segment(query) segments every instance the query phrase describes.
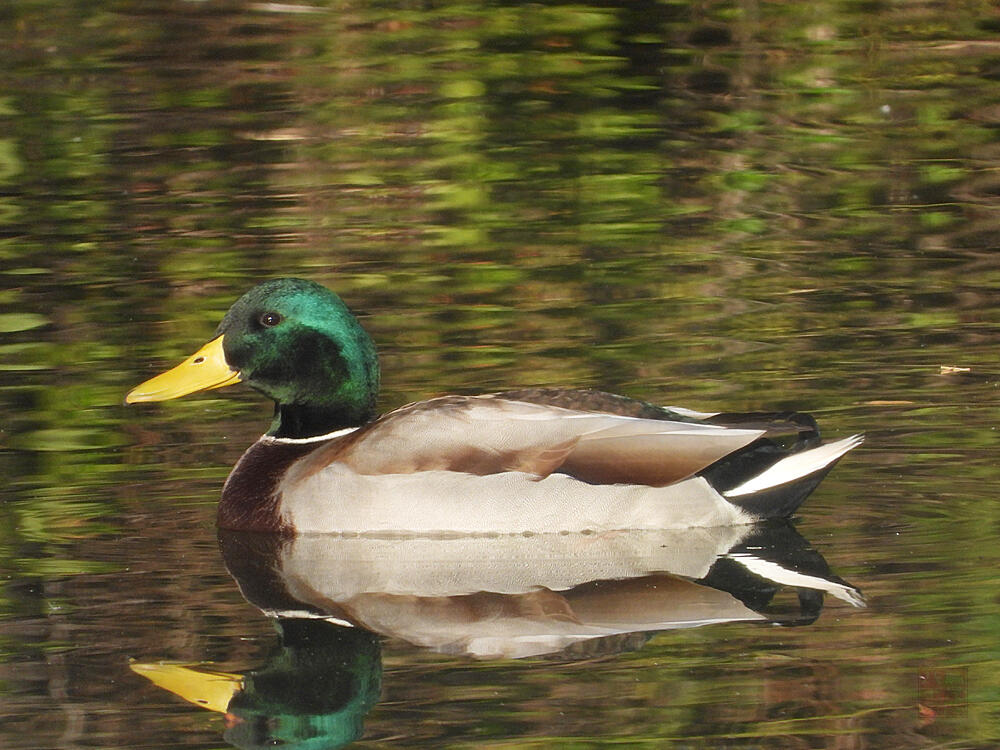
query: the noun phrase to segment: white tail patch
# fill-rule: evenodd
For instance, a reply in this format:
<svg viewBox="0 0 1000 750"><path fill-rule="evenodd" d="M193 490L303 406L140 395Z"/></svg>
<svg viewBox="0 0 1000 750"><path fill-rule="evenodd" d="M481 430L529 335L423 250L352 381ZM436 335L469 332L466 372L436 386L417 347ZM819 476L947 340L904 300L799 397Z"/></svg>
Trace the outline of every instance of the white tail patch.
<svg viewBox="0 0 1000 750"><path fill-rule="evenodd" d="M828 467L849 451L862 443L864 439L864 435L856 435L793 454L782 459L761 473L734 488L722 493L729 498L743 496L801 479Z"/></svg>
<svg viewBox="0 0 1000 750"><path fill-rule="evenodd" d="M860 609L866 606L864 599L859 591L853 587L818 577L787 569L777 563L762 559L746 553L732 553L725 556L743 565L750 572L761 577L774 582L800 588L808 588L825 592Z"/></svg>
<svg viewBox="0 0 1000 750"><path fill-rule="evenodd" d="M696 411L688 408L676 406L666 406L665 409L683 416L702 420L711 418L717 416L721 412L712 412L712 413Z"/></svg>

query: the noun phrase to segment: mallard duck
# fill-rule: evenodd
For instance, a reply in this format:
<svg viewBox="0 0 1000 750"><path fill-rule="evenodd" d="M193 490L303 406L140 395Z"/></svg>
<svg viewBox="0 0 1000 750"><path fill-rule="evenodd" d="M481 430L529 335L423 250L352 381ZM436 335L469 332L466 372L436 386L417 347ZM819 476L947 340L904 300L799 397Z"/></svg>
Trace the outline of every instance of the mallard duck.
<svg viewBox="0 0 1000 750"><path fill-rule="evenodd" d="M213 339L176 367L139 385L126 396L126 403L161 401L242 381L275 401L275 416L269 430L243 454L225 483L217 513L220 528L293 533L534 533L706 527L743 524L791 514L844 454L861 443L861 435L822 444L813 418L797 413L708 414L675 407L669 408L598 391L530 389L475 396L444 396L403 406L379 417L375 410L380 371L373 341L339 297L321 285L303 279L285 278L264 282L243 295L226 313Z"/></svg>

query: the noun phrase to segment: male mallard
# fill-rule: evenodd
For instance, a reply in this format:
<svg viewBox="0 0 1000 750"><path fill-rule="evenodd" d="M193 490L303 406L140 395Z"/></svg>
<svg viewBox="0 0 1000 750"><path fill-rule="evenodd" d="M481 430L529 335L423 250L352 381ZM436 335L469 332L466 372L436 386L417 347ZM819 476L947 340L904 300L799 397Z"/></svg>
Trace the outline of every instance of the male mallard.
<svg viewBox="0 0 1000 750"><path fill-rule="evenodd" d="M217 515L221 528L298 533L321 532L504 533L705 527L748 523L791 514L842 455L862 442L860 435L821 445L814 420L803 414L706 414L654 405L601 392L533 389L478 396L446 396L407 405L380 417L374 412L380 372L373 342L338 296L313 281L279 278L256 286L231 306L210 342L176 367L139 385L126 396L126 403L165 400L242 381L276 401L275 418L268 432L244 453L225 483Z"/></svg>

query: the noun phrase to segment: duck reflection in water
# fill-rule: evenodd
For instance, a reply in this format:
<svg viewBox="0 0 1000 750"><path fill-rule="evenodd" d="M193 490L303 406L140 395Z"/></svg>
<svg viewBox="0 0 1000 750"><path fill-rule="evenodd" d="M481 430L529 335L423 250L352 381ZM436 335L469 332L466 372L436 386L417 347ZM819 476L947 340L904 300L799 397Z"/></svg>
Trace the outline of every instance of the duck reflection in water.
<svg viewBox="0 0 1000 750"><path fill-rule="evenodd" d="M265 666L242 675L171 664L133 664L133 670L198 705L226 712L230 724L225 738L239 747L260 747L277 740L287 747L340 747L361 736L363 716L377 701L381 678L379 635L441 652L483 658L553 657L567 659L639 648L656 632L735 621L804 626L818 618L827 595L854 607L864 606L860 591L832 573L824 559L785 521L760 525L658 532L437 538L406 538L316 535L289 536L220 530L219 541L225 561L246 599L276 620L280 644Z"/></svg>
<svg viewBox="0 0 1000 750"><path fill-rule="evenodd" d="M283 619L276 622L280 643L263 666L243 674L226 673L202 666L160 663L149 664L133 663L131 668L157 685L199 706L224 713L226 718L225 740L240 748L267 748L277 746L315 750L343 747L362 735L364 718L378 700L381 684L381 656L378 636L367 630L334 625L322 620Z"/></svg>

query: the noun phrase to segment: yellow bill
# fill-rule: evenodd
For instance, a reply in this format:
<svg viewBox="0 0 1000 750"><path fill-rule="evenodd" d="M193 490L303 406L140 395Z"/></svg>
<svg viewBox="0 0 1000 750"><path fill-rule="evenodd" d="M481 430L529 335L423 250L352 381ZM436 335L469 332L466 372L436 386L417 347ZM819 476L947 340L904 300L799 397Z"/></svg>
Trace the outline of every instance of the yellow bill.
<svg viewBox="0 0 1000 750"><path fill-rule="evenodd" d="M216 671L206 666L162 663L142 663L134 662L129 665L132 671L148 679L159 687L175 694L193 704L218 712L225 713L234 695L243 688L243 675Z"/></svg>
<svg viewBox="0 0 1000 750"><path fill-rule="evenodd" d="M241 378L239 373L231 368L226 362L223 349L223 336L219 336L205 345L191 356L173 368L144 382L129 392L125 399L126 403L169 400L200 391L218 388L239 382Z"/></svg>

